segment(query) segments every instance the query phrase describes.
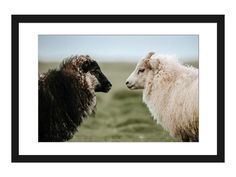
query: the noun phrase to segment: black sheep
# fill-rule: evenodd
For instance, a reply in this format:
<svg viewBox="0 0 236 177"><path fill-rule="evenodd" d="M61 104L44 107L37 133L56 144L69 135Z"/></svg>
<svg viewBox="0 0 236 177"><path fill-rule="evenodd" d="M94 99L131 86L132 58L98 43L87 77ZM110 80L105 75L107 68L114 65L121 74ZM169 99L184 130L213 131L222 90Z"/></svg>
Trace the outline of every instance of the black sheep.
<svg viewBox="0 0 236 177"><path fill-rule="evenodd" d="M50 70L46 73L40 75L39 82L39 127L38 134L39 132L38 142L58 142L70 140L85 117L94 112L96 104L96 99L95 92L108 92L112 85L101 71L96 61L87 55L82 55L80 56L74 56L64 60L58 69Z"/></svg>

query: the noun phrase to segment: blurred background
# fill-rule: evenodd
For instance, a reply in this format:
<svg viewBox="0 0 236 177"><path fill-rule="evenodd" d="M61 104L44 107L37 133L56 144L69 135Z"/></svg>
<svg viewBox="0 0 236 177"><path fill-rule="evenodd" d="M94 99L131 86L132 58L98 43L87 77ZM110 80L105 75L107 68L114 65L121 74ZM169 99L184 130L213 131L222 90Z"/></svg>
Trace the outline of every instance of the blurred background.
<svg viewBox="0 0 236 177"><path fill-rule="evenodd" d="M78 131L70 141L101 142L167 142L180 141L169 136L168 132L164 131L161 126L156 124L152 118L146 106L142 101L142 90L131 91L126 88L125 81L134 69L138 61L150 51L156 52L156 55L165 54L176 56L181 62L187 65L191 65L198 68L198 44L199 42L198 35L111 35L38 35L38 42L39 73L47 72L48 69L57 68L62 60L73 55L89 55L97 61L100 66L102 71L112 83L113 87L109 93L97 93L97 110L95 116L91 116L82 123Z"/></svg>

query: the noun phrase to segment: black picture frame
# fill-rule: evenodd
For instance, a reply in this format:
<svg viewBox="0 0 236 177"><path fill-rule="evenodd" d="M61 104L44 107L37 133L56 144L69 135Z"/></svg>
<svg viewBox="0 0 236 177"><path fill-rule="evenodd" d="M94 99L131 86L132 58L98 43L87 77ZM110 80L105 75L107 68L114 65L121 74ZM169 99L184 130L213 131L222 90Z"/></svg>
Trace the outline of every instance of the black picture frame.
<svg viewBox="0 0 236 177"><path fill-rule="evenodd" d="M225 29L224 21L225 15L12 15L11 21L12 23L12 45L12 69L12 101L12 152L12 162L224 162L225 158L225 122L224 118L225 110L224 96L225 92L224 87L225 79L224 81L225 73L224 69L225 63L224 59L225 57L225 41L224 27ZM217 25L217 155L20 155L19 152L19 61L19 23L216 23Z"/></svg>

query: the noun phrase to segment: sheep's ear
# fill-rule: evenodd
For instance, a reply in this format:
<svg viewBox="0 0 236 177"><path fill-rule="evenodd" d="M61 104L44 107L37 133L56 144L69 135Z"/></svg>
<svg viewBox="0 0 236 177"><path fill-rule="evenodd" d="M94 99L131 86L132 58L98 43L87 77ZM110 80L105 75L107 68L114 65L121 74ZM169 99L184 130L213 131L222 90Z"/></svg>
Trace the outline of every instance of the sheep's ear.
<svg viewBox="0 0 236 177"><path fill-rule="evenodd" d="M86 55L85 58L89 60L93 60L92 59L89 55Z"/></svg>
<svg viewBox="0 0 236 177"><path fill-rule="evenodd" d="M156 52L149 52L145 58L150 60L151 58L155 53Z"/></svg>
<svg viewBox="0 0 236 177"><path fill-rule="evenodd" d="M152 69L151 62L151 57L156 53L153 52L149 52L145 58L145 66L150 69Z"/></svg>

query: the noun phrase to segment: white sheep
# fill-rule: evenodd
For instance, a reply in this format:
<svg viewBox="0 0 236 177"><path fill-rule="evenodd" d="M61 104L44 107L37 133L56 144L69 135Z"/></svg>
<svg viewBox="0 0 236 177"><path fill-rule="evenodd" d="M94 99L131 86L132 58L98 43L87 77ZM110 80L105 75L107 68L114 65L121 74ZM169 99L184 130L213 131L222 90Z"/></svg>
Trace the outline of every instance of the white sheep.
<svg viewBox="0 0 236 177"><path fill-rule="evenodd" d="M198 94L198 69L182 65L176 60L171 59L167 56L161 56L154 58L151 56L155 53L149 52L147 56L138 63L135 69L128 78L126 82L127 87L132 90L135 89L143 89L143 100L146 104L157 123L161 124L163 128L170 132L170 135L174 137L180 138L184 141L191 141L198 142L199 117Z"/></svg>

